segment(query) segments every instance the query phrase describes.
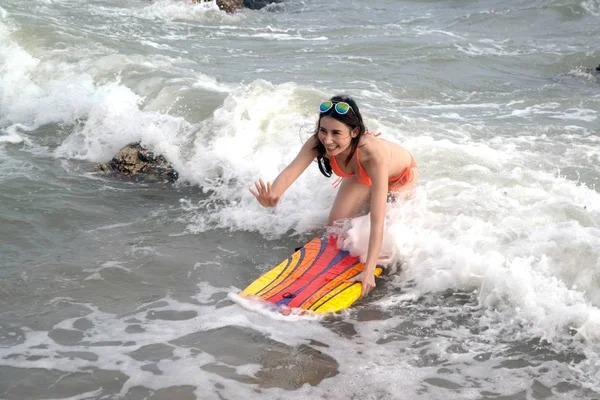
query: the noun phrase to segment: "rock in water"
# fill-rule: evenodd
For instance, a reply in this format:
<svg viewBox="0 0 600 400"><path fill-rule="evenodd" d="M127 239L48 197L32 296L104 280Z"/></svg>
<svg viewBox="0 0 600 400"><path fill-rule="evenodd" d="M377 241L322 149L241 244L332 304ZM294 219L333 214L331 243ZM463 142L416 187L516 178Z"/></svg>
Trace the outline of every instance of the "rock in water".
<svg viewBox="0 0 600 400"><path fill-rule="evenodd" d="M280 3L284 1L282 0L243 0L243 3L244 7L251 9L258 10L256 9L261 9L272 3Z"/></svg>
<svg viewBox="0 0 600 400"><path fill-rule="evenodd" d="M226 12L231 13L232 13L237 10L244 8L243 0L217 0L217 4L220 9Z"/></svg>
<svg viewBox="0 0 600 400"><path fill-rule="evenodd" d="M130 144L124 147L107 163L99 164L98 167L101 171L138 180L171 182L175 182L178 178L178 173L166 159L161 155L156 156L153 152L145 148L138 142Z"/></svg>
<svg viewBox="0 0 600 400"><path fill-rule="evenodd" d="M231 13L241 9L246 8L257 10L263 8L272 3L280 3L284 0L216 0L216 3L219 8L220 9L226 12ZM206 2L210 0L192 0L198 3Z"/></svg>

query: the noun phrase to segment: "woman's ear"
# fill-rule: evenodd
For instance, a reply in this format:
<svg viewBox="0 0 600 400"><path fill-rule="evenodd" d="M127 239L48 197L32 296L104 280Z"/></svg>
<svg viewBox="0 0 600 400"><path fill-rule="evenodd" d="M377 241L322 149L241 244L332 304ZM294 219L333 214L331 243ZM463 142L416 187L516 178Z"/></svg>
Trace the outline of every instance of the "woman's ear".
<svg viewBox="0 0 600 400"><path fill-rule="evenodd" d="M351 137L354 138L358 136L359 132L360 131L358 127L355 127L351 132Z"/></svg>

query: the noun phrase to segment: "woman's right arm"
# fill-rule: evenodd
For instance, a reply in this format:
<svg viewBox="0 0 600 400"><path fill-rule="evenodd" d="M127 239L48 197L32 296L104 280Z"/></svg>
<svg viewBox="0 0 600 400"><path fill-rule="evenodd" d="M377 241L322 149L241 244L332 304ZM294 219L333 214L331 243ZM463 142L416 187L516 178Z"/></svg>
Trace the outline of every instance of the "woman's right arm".
<svg viewBox="0 0 600 400"><path fill-rule="evenodd" d="M302 147L300 151L294 159L277 177L272 184L269 182L265 182L261 179L255 183L256 190L250 188L250 192L256 197L260 204L266 207L275 207L283 194L291 185L306 169L311 163L317 155L315 148L317 138L311 136Z"/></svg>

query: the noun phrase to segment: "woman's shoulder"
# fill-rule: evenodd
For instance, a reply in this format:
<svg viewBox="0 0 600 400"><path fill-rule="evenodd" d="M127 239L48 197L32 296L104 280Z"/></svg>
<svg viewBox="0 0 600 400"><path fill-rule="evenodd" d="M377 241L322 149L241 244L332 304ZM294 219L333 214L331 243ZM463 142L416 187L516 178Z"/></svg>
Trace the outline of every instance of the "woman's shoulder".
<svg viewBox="0 0 600 400"><path fill-rule="evenodd" d="M360 156L361 162L366 161L366 162L373 161L383 161L383 162L391 156L395 158L400 157L404 158L408 154L409 156L410 152L404 147L398 143L387 140L383 138L370 135L366 135L361 142L360 149Z"/></svg>
<svg viewBox="0 0 600 400"><path fill-rule="evenodd" d="M366 132L362 138L359 146L363 151L363 149L368 150L376 150L382 148L384 149L390 146L400 146L395 143L385 139L385 138L381 137L381 133Z"/></svg>
<svg viewBox="0 0 600 400"><path fill-rule="evenodd" d="M381 155L386 154L386 150L390 144L393 143L383 140L382 140L375 136L370 134L365 134L361 141L359 145L361 162L364 161L368 161L372 159L379 159Z"/></svg>

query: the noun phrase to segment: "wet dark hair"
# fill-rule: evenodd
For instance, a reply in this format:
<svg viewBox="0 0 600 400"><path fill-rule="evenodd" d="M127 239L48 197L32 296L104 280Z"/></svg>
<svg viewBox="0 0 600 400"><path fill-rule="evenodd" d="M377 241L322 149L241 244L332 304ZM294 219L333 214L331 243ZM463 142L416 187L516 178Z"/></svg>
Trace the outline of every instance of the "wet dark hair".
<svg viewBox="0 0 600 400"><path fill-rule="evenodd" d="M351 97L344 95L337 95L330 98L333 103L344 102L349 104L352 108L345 114L338 114L333 107L324 113L320 113L314 135L317 143L313 149L317 151L317 163L322 174L327 177L332 176L332 170L329 159L324 157L326 151L325 147L321 142L318 137L320 126L320 121L324 116L328 116L347 125L352 130L358 127L359 131L356 137L352 138L350 146L351 150L349 155L345 161L346 166L350 161L355 153L361 138L366 133L366 128L356 102Z"/></svg>

